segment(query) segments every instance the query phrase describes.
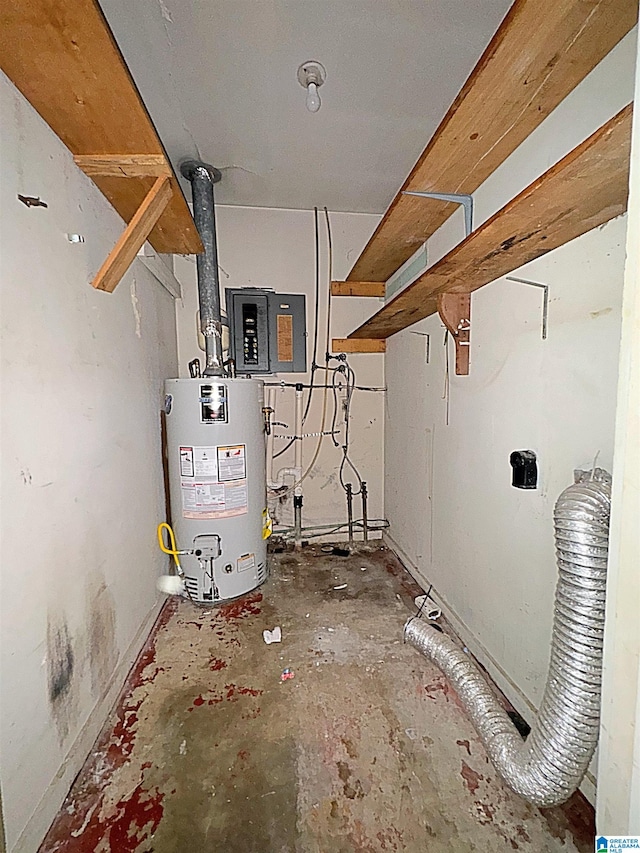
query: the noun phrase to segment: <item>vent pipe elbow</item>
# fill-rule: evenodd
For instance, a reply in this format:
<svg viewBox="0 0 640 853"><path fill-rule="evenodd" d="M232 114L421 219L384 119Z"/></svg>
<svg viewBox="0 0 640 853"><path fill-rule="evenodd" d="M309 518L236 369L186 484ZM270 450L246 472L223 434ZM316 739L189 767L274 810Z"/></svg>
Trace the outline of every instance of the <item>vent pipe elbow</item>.
<svg viewBox="0 0 640 853"><path fill-rule="evenodd" d="M205 361L204 376L225 376L223 361L221 308L215 212L214 186L221 178L221 172L208 164L193 160L186 160L180 166L180 172L191 183L192 189L194 220L205 250L196 256L200 321L200 329L205 341Z"/></svg>
<svg viewBox="0 0 640 853"><path fill-rule="evenodd" d="M559 576L556 589L555 610L549 669L542 703L528 738L524 742L474 663L451 638L437 631L423 620L414 617L405 625L405 639L431 659L450 680L475 726L495 768L514 791L538 807L551 807L566 801L580 784L594 754L599 731L606 582L611 491L611 476L600 468L587 472L576 472L576 482L560 495L554 510L555 540Z"/></svg>

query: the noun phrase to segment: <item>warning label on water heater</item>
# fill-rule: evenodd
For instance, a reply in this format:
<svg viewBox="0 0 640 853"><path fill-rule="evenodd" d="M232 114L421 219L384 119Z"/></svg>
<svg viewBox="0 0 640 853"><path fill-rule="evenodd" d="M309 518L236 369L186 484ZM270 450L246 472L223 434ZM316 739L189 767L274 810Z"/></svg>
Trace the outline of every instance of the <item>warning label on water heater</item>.
<svg viewBox="0 0 640 853"><path fill-rule="evenodd" d="M245 445L219 446L183 446L179 448L181 490L183 517L201 519L230 517L245 514L248 510L248 497L246 476Z"/></svg>
<svg viewBox="0 0 640 853"><path fill-rule="evenodd" d="M246 479L245 445L237 445L235 446L220 446L217 448L218 468L219 481L228 481Z"/></svg>
<svg viewBox="0 0 640 853"><path fill-rule="evenodd" d="M217 480L218 476L216 453L216 447L193 447L194 459L194 471L196 477L202 477L211 478Z"/></svg>
<svg viewBox="0 0 640 853"><path fill-rule="evenodd" d="M180 447L180 471L181 477L190 477L194 476L194 468L193 447Z"/></svg>
<svg viewBox="0 0 640 853"><path fill-rule="evenodd" d="M255 569L256 562L255 561L255 554L251 553L240 556L237 561L237 568L238 572L241 572L253 569Z"/></svg>

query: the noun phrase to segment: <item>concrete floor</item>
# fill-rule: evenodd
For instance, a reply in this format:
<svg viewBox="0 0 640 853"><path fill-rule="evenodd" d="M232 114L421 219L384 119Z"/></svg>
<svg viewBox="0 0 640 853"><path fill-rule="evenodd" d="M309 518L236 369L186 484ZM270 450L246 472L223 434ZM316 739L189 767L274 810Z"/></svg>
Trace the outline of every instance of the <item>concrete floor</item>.
<svg viewBox="0 0 640 853"><path fill-rule="evenodd" d="M456 697L443 676L414 649L401 643L402 627L418 589L388 550L380 548L346 558L325 555L318 546L273 557L272 577L259 592L218 608L199 608L186 601L169 601L116 709L41 848L41 853L142 853L376 853L386 851L466 853L470 851L593 851L592 811L578 796L562 809L538 811L510 792L496 775ZM263 628L282 627L283 643L267 646L262 639ZM295 677L282 681L284 668L291 668Z"/></svg>

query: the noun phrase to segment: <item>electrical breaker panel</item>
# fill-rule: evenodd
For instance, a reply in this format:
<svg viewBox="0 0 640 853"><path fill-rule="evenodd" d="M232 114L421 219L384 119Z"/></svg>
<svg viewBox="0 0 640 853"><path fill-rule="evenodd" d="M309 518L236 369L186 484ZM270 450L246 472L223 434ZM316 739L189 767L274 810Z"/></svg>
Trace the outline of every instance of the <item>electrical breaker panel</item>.
<svg viewBox="0 0 640 853"><path fill-rule="evenodd" d="M226 288L225 292L227 313L229 318L231 355L235 362L236 372L242 374L276 373L289 372L301 373L306 371L306 299L304 294L280 294L265 290L252 288L234 289Z"/></svg>

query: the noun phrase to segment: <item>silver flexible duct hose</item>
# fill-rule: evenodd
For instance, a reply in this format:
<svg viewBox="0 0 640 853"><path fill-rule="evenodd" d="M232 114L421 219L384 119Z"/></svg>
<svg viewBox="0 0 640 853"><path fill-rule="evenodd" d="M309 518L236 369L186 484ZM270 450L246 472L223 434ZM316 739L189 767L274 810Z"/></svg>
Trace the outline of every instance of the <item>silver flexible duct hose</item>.
<svg viewBox="0 0 640 853"><path fill-rule="evenodd" d="M405 625L405 638L434 662L450 680L473 722L495 768L513 790L535 805L545 807L558 805L570 797L582 780L595 750L599 729L602 662L611 485L611 476L602 469L576 473L576 482L560 495L554 510L555 541L559 575L556 591L550 665L542 703L529 736L524 742L474 662L447 636L422 619L413 617Z"/></svg>
<svg viewBox="0 0 640 853"><path fill-rule="evenodd" d="M221 179L220 171L205 163L189 160L180 165L181 174L191 182L193 199L194 220L204 247L204 252L196 255L200 320L200 328L205 340L205 376L224 376L222 341L222 331L214 195L213 185Z"/></svg>

